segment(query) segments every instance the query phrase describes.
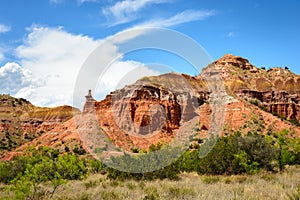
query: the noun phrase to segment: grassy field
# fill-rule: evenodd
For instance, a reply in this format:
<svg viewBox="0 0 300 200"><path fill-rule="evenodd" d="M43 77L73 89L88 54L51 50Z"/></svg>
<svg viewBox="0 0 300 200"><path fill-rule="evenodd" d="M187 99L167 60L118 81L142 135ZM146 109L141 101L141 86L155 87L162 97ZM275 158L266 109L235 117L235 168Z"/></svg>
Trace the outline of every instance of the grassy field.
<svg viewBox="0 0 300 200"><path fill-rule="evenodd" d="M82 181L70 181L66 184L59 187L52 199L109 199L115 200L122 199L134 200L151 199L168 199L172 200L187 199L259 199L272 199L276 200L283 199L300 199L300 166L288 166L283 173L279 173L261 172L255 175L215 176L200 176L194 173L188 174L182 174L177 181L166 180L144 181L135 181L131 180L125 181L111 181L107 180L105 175L95 174ZM3 199L4 195L4 185L0 185L0 189ZM43 188L47 190L47 184Z"/></svg>

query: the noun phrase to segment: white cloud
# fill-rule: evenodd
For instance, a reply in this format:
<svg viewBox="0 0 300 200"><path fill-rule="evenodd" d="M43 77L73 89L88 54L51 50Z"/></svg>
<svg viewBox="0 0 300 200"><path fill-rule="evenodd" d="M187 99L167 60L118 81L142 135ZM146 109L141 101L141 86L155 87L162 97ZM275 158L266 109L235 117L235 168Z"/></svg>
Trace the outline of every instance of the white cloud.
<svg viewBox="0 0 300 200"><path fill-rule="evenodd" d="M19 59L20 65L15 63L8 63L0 68L0 83L1 93L9 93L14 96L28 99L34 104L40 106L56 106L66 104L72 105L73 99L73 93L75 84L78 74L83 64L93 50L101 44L105 44L105 52L90 63L96 68L103 67L100 63L107 63L107 61L114 61L99 82L100 91L96 92L98 98L103 98L108 93L127 84L132 83L141 77L147 75L154 75L158 73L153 70L149 69L141 63L130 61L122 61L122 55L119 51L118 47L111 42L105 43L101 40L95 40L86 36L70 34L61 28L54 28L34 26L28 29L29 33L24 40L23 44L18 47L15 51L15 56ZM83 105L75 105L80 108Z"/></svg>
<svg viewBox="0 0 300 200"><path fill-rule="evenodd" d="M137 26L144 27L169 27L184 23L201 20L203 20L207 18L215 15L215 11L213 10L186 10L171 17L167 19L157 19L148 21L143 23Z"/></svg>
<svg viewBox="0 0 300 200"><path fill-rule="evenodd" d="M77 0L77 3L80 5L84 3L91 2L97 2L100 0Z"/></svg>
<svg viewBox="0 0 300 200"><path fill-rule="evenodd" d="M235 36L234 32L229 32L226 36L226 37L231 38Z"/></svg>
<svg viewBox="0 0 300 200"><path fill-rule="evenodd" d="M79 5L80 5L87 2L99 2L99 0L76 0L78 4ZM64 0L49 0L50 3L55 4L60 4L64 2Z"/></svg>
<svg viewBox="0 0 300 200"><path fill-rule="evenodd" d="M7 51L7 49L6 48L2 48L0 45L0 62L4 60L5 58L5 54Z"/></svg>
<svg viewBox="0 0 300 200"><path fill-rule="evenodd" d="M169 18L163 19L157 19L144 22L140 24L137 24L131 27L119 32L113 36L117 36L119 37L110 36L106 38L111 38L113 37L113 42L116 43L121 43L132 39L145 33L148 29L144 29L142 28L156 27L165 28L175 26L181 24L199 20L203 20L207 18L215 15L215 11L213 10L196 11L194 10L188 10L177 14ZM123 33L128 32L125 34Z"/></svg>
<svg viewBox="0 0 300 200"><path fill-rule="evenodd" d="M64 0L49 0L50 3L54 4L58 4L63 3Z"/></svg>
<svg viewBox="0 0 300 200"><path fill-rule="evenodd" d="M1 48L0 51L0 63L3 59L4 61L4 57L5 58L3 53L1 52Z"/></svg>
<svg viewBox="0 0 300 200"><path fill-rule="evenodd" d="M122 61L123 55L120 51L118 45L137 37L145 33L149 29L141 29L124 34L117 37L109 36L102 40L95 40L87 36L80 35L76 35L66 32L62 27L54 28L34 26L28 29L29 33L25 38L23 44L17 47L15 56L20 60L20 66L16 67L17 71L13 73L8 73L4 76L6 81L0 82L0 88L6 88L5 91L14 95L14 96L26 98L34 104L41 106L54 106L73 103L73 93L77 77L82 65L95 48L101 44L105 46L101 56L97 55L88 63L97 68L103 68L102 63L109 63L115 61L106 72L98 84L100 89L95 92L98 98L103 98L107 93L132 82L145 75L157 75L158 72L150 69L142 63L131 61ZM145 26L154 26L167 27L196 20L200 20L210 16L214 15L214 11L185 11L174 16L168 19L159 19L146 22L115 34L115 36L126 31ZM78 95L83 98L87 89L95 89L88 85L81 87L85 90ZM15 75L17 78L18 87L14 84L10 87L5 83L14 80ZM97 74L92 71L87 74L86 78L94 77L99 78ZM81 105L74 102L80 109Z"/></svg>
<svg viewBox="0 0 300 200"><path fill-rule="evenodd" d="M154 4L160 4L170 2L170 0L125 0L123 1L119 1L113 5L102 9L103 14L109 19L111 23L110 26L113 26L130 22L138 18L137 13L142 9L149 5Z"/></svg>
<svg viewBox="0 0 300 200"><path fill-rule="evenodd" d="M42 81L33 78L31 73L30 70L25 69L20 66L19 64L15 63L6 63L4 66L0 67L0 89L1 93L11 94L15 94L20 90L23 88L28 87L37 87L42 85L43 83Z"/></svg>
<svg viewBox="0 0 300 200"><path fill-rule="evenodd" d="M49 0L50 3L55 4L59 4L63 2L63 0Z"/></svg>
<svg viewBox="0 0 300 200"><path fill-rule="evenodd" d="M72 93L77 74L82 64L90 53L101 43L86 36L78 35L73 35L65 31L61 28L38 27L36 26L31 28L30 32L23 44L16 49L16 55L20 60L22 68L31 71L33 77L43 80L45 84L34 87L24 87L14 95L27 98L35 104L45 106L51 106L65 104L72 104Z"/></svg>
<svg viewBox="0 0 300 200"><path fill-rule="evenodd" d="M10 31L11 29L11 27L4 24L0 24L0 33L5 33Z"/></svg>
<svg viewBox="0 0 300 200"><path fill-rule="evenodd" d="M103 97L110 92L119 89L123 88L126 85L132 84L142 77L147 76L153 76L161 74L158 71L150 69L149 67L142 63L130 60L125 61L117 60L116 62L112 63L102 77L100 77L97 86L95 93L96 98L97 97ZM111 81L114 80L116 81Z"/></svg>

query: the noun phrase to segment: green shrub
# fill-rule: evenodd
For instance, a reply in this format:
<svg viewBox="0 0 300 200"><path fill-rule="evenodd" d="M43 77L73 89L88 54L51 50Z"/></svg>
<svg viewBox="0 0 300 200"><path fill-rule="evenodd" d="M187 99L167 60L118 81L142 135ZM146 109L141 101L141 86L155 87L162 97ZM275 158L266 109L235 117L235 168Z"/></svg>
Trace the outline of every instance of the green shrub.
<svg viewBox="0 0 300 200"><path fill-rule="evenodd" d="M60 155L58 151L46 147L42 147L37 150L33 148L29 149L22 155L16 156L13 161L7 162L2 162L0 165L1 171L0 175L3 182L7 183L11 183L10 189L13 193L16 199L37 199L44 198L46 194L51 197L59 186L63 184L68 180L82 179L86 176L88 171L84 160L80 159L77 155L70 154ZM42 191L41 186L45 182L49 182L52 186L52 190L48 191Z"/></svg>
<svg viewBox="0 0 300 200"><path fill-rule="evenodd" d="M249 100L250 103L256 106L259 106L259 102L256 100Z"/></svg>
<svg viewBox="0 0 300 200"><path fill-rule="evenodd" d="M90 159L89 162L89 167L91 172L94 173L98 173L103 169L103 165L102 165L101 161L100 161L96 159Z"/></svg>
<svg viewBox="0 0 300 200"><path fill-rule="evenodd" d="M86 152L82 146L80 145L76 145L73 150L74 153L79 155L83 155L87 153Z"/></svg>
<svg viewBox="0 0 300 200"><path fill-rule="evenodd" d="M300 126L300 122L296 119L291 119L288 121L297 126Z"/></svg>
<svg viewBox="0 0 300 200"><path fill-rule="evenodd" d="M167 146L160 145L151 147L151 151L147 153L129 154L110 158L110 162L105 167L99 160L91 159L88 161L81 159L78 155L69 153L60 155L58 150L54 150L46 147L42 147L37 150L33 148L28 149L24 154L17 156L11 161L0 162L0 181L4 183L11 183L11 189L14 193L16 198L45 198L45 194L51 196L59 186L70 180L79 180L85 178L88 172L94 173L98 173L104 170L108 172L107 178L114 180L113 184L125 179L145 180L162 179L177 179L179 174L183 172L196 172L199 174L220 175L227 174L252 174L257 172L262 169L273 171L277 161L279 169L283 169L285 165L289 165L299 163L300 157L300 140L296 138L287 137L289 131L283 131L282 133L265 136L250 133L246 136L243 136L239 133L220 138L213 138L208 140L199 147L187 150L182 154L182 148L171 148ZM41 187L45 182L51 183L52 189L48 191L43 191ZM122 171L108 167L111 164L117 165ZM158 197L148 194L144 197L152 199ZM152 171L150 170L160 165L165 167ZM203 180L212 183L220 180L208 180ZM96 183L87 183L86 188L93 185ZM125 170L133 172L135 168L138 173L125 172ZM169 160L177 160L169 165ZM213 149L206 148L213 144ZM143 173L141 171L150 171Z"/></svg>
<svg viewBox="0 0 300 200"><path fill-rule="evenodd" d="M216 183L220 181L220 178L217 176L207 176L209 177L204 177L203 180L204 183L208 184L212 184Z"/></svg>
<svg viewBox="0 0 300 200"><path fill-rule="evenodd" d="M231 174L250 173L250 174L258 172L262 168L269 170L273 170L274 166L272 164L273 161L276 160L276 149L270 145L267 141L263 136L257 135L248 134L248 136L242 136L239 134L234 135L226 137L219 138L217 142L214 146L212 150L204 157L199 159L195 162L197 170L196 171L200 174L211 174L215 175L222 174Z"/></svg>
<svg viewBox="0 0 300 200"><path fill-rule="evenodd" d="M270 144L268 142L264 136L256 134L252 135L250 135L243 137L233 137L234 145L234 150L235 154L240 154L243 150L247 155L248 161L248 165L253 167L257 169L261 168L272 171L274 167L272 163L277 160L276 159L276 148Z"/></svg>
<svg viewBox="0 0 300 200"><path fill-rule="evenodd" d="M129 179L142 180L165 179L165 178L172 179L176 179L181 171L181 166L180 159L170 164L170 160L174 160L180 155L181 149L177 148L161 148L159 152L155 151L147 154L143 154L133 155L126 154L123 156L112 157L109 166L117 165L122 171L112 168L108 168L108 179ZM151 171L158 166L166 166L162 168L155 171ZM151 149L157 149L155 146ZM145 173L141 172L145 171Z"/></svg>
<svg viewBox="0 0 300 200"><path fill-rule="evenodd" d="M26 169L27 164L33 163L34 161L34 159L28 157L28 158L24 156L17 156L11 161L4 161L0 162L0 182L6 183L6 184L13 180L14 179L20 174L24 173Z"/></svg>
<svg viewBox="0 0 300 200"><path fill-rule="evenodd" d="M204 157L200 159L196 162L197 166L197 172L200 174L233 174L232 170L231 163L234 158L233 145L232 141L230 136L228 137L219 138L218 140L210 152Z"/></svg>
<svg viewBox="0 0 300 200"><path fill-rule="evenodd" d="M234 158L233 163L235 163L235 173L240 172L247 172L249 174L253 174L258 172L259 170L259 163L255 162L256 161L252 162L251 161L250 157L245 151L241 151L239 154L235 154L235 160Z"/></svg>
<svg viewBox="0 0 300 200"><path fill-rule="evenodd" d="M196 193L195 192L192 188L187 187L183 187L173 186L169 188L168 189L168 195L170 199L195 199L192 197L194 197Z"/></svg>
<svg viewBox="0 0 300 200"><path fill-rule="evenodd" d="M186 151L179 160L178 162L180 162L181 166L181 168L180 166L182 172L193 172L197 171L197 163L199 160L199 151L195 150L191 151Z"/></svg>
<svg viewBox="0 0 300 200"><path fill-rule="evenodd" d="M278 148L271 145L264 136L257 134L253 134L249 132L248 136L243 136L239 133L225 137L219 138L213 138L205 143L209 146L213 144L217 139L216 143L211 150L204 145L203 145L198 149L189 150L185 152L173 163L161 169L152 172L142 173L136 173L122 172L115 169L108 168L108 178L113 179L135 179L139 180L148 179L148 180L169 178L170 179L176 179L178 174L182 172L196 172L199 174L221 175L226 174L239 174L246 173L251 174L256 173L261 169L273 171L276 166L274 164L278 159ZM138 161L140 166L146 170L151 164L160 165L161 159L172 158L172 151L174 150L162 148L163 152L162 157L155 154L146 156L143 154L136 156L127 155L119 157L113 158L115 164L131 169L132 161ZM289 151L283 151L280 160L284 157L283 165L295 162L297 156L292 156ZM200 153L205 155L206 149L207 148L207 155L203 157L199 157Z"/></svg>

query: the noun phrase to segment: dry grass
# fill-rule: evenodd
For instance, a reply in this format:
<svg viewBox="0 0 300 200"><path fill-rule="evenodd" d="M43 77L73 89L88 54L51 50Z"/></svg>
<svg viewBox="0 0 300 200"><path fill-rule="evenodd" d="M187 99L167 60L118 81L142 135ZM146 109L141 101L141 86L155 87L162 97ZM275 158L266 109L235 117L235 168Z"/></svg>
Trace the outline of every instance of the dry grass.
<svg viewBox="0 0 300 200"><path fill-rule="evenodd" d="M62 186L56 194L54 199L112 199L116 200L121 199L175 199L248 199L272 199L276 200L283 199L300 199L300 166L293 166L287 168L284 172L275 174L264 172L251 176L242 175L230 176L199 176L196 174L182 174L178 181L163 180L149 181L135 181L129 180L124 182L118 181L109 181L102 175L93 175L84 181L76 181L70 182L66 185Z"/></svg>
<svg viewBox="0 0 300 200"><path fill-rule="evenodd" d="M104 175L97 174L89 176L85 181L71 181L59 188L53 199L83 200L88 199L119 200L128 199L126 200L167 199L177 200L190 199L248 199L272 199L276 200L285 199L300 199L300 166L291 166L281 173L274 174L267 172L262 172L258 174L250 176L246 175L224 176L200 176L194 173L181 175L178 181L163 180L147 181L138 181L128 180L123 182L119 181L108 181ZM4 191L3 185L0 185L0 193Z"/></svg>

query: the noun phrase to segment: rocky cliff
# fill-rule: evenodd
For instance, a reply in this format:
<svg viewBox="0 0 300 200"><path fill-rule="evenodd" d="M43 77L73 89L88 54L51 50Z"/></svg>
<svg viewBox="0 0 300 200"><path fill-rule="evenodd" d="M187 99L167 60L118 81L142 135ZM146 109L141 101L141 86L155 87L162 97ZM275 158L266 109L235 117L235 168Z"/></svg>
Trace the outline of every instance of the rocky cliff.
<svg viewBox="0 0 300 200"><path fill-rule="evenodd" d="M299 76L288 71L278 68L267 70L260 69L254 66L246 59L228 54L213 63L203 70L202 74L196 77L180 74L176 74L172 73L154 77L146 77L129 86L111 93L102 101L95 101L89 94L84 108L83 115L90 113L94 113L97 117L98 122L100 126L107 135L117 146L129 150L133 148L143 148L147 149L152 144L159 142L169 142L177 135L178 128L196 116L200 117L199 124L200 135L204 137L207 135L211 126L211 116L213 112L213 107L211 103L212 90L208 84L213 84L208 82L205 76L213 76L216 72L222 79L222 83L226 89L227 95L223 100L224 106L223 110L225 119L224 121L223 134L233 132L238 130L242 132L254 131L264 134L269 131L279 131L283 129L287 129L300 137L300 129L289 121L297 122L300 120L299 115ZM280 80L283 85L279 84ZM254 125L251 120L255 121Z"/></svg>
<svg viewBox="0 0 300 200"><path fill-rule="evenodd" d="M196 111L199 104L203 103L207 97L207 92L203 85L203 80L190 77L190 81L180 74L171 73L155 77L146 77L138 81L134 85L127 86L120 90L115 91L106 96L104 100L97 102L88 93L86 103L83 111L83 115L94 113L97 117L100 126L112 141L118 146L126 149L139 148L147 148L152 144L160 142L169 142L173 138L175 133L182 123L188 121L197 115ZM197 84L198 89L197 92L193 91L193 86L189 83L194 80L193 84Z"/></svg>
<svg viewBox="0 0 300 200"><path fill-rule="evenodd" d="M53 108L49 108L37 107L33 105L28 101L24 99L20 98L14 98L8 95L0 95L0 157L5 151L9 151L20 146L25 143L29 142L34 139L40 136L58 126L62 123L72 118L74 113L81 113L78 109L73 108L69 106L61 106Z"/></svg>
<svg viewBox="0 0 300 200"><path fill-rule="evenodd" d="M188 127L189 122L197 119L196 135L193 135L194 139L208 137L211 132L216 131L213 127L220 125L222 134L229 134L238 131L244 134L255 132L259 134L266 134L287 129L294 137L300 137L299 121L300 117L300 77L285 69L277 68L266 70L255 67L246 59L228 54L206 67L200 75L194 77L189 75L173 73L150 77L144 77L133 84L108 94L104 100L98 101L93 98L91 91L88 92L82 114L58 125L54 123L55 128L49 131L43 125L59 122L69 119L70 115L55 115L51 118L51 112L44 109L40 111L24 100L24 104L28 111L15 112L18 119L22 119L22 130L46 130L43 134L32 141L18 148L20 150L27 146L34 145L43 145L58 146L75 140L81 143L84 148L92 153L107 151L112 145L130 151L138 149L148 149L152 144L165 143L180 139L181 134L179 130L183 127ZM8 122L12 127L14 123Z"/></svg>
<svg viewBox="0 0 300 200"><path fill-rule="evenodd" d="M228 93L236 97L252 101L256 101L256 104L267 111L288 120L300 121L300 76L291 72L287 69L275 68L267 70L259 69L254 66L246 59L228 54L215 62L215 65L222 75L225 84L227 88Z"/></svg>

